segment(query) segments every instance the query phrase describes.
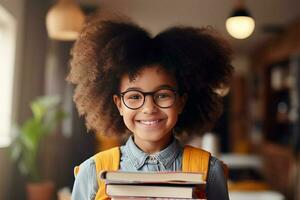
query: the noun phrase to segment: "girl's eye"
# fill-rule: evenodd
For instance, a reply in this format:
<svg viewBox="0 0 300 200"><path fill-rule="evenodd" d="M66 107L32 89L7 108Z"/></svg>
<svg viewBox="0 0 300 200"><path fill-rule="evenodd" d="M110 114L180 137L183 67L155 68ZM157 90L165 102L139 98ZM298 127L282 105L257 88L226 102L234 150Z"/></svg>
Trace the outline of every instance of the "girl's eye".
<svg viewBox="0 0 300 200"><path fill-rule="evenodd" d="M139 100L143 98L142 94L134 92L129 92L125 95L125 99L130 100Z"/></svg>
<svg viewBox="0 0 300 200"><path fill-rule="evenodd" d="M130 98L128 99L137 99L135 100L140 99L143 98L139 95L132 95L128 97Z"/></svg>
<svg viewBox="0 0 300 200"><path fill-rule="evenodd" d="M162 99L171 98L171 95L166 93L161 93L156 95L156 99Z"/></svg>

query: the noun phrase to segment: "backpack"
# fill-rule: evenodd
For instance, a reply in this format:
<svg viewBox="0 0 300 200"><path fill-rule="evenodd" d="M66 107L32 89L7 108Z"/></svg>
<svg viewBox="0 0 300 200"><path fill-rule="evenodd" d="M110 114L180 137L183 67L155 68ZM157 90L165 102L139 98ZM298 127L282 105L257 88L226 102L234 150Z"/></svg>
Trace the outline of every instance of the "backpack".
<svg viewBox="0 0 300 200"><path fill-rule="evenodd" d="M182 172L198 172L203 173L203 181L206 181L208 173L210 158L211 154L204 150L187 145L184 148L182 162ZM97 175L103 170L118 170L120 161L120 150L118 146L113 148L100 152L93 156L93 158L95 161ZM105 182L98 177L97 178L99 188L95 198L95 200L99 200L110 199L105 193ZM79 171L79 166L74 167L74 174L77 175Z"/></svg>

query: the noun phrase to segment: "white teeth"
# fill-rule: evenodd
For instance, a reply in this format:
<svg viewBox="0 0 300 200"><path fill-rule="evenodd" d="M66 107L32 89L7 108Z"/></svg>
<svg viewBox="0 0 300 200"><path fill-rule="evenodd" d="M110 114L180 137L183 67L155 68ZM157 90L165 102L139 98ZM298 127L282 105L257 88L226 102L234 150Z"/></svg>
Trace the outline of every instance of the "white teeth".
<svg viewBox="0 0 300 200"><path fill-rule="evenodd" d="M159 120L149 121L140 120L140 123L147 125L153 125L159 122Z"/></svg>

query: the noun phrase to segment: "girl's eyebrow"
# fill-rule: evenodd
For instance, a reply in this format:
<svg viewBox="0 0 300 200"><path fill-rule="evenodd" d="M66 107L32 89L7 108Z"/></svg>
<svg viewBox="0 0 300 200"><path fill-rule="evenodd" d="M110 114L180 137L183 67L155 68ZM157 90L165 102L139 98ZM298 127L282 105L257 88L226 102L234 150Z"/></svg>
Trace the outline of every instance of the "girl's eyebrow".
<svg viewBox="0 0 300 200"><path fill-rule="evenodd" d="M172 86L167 84L163 85L160 85L160 86L156 88L156 90L159 89L176 89L176 86Z"/></svg>
<svg viewBox="0 0 300 200"><path fill-rule="evenodd" d="M157 87L152 91L155 91L161 89L176 89L176 87L165 84L166 85L161 85ZM141 91L145 91L141 88L137 87L130 87L128 88L123 92L135 90Z"/></svg>

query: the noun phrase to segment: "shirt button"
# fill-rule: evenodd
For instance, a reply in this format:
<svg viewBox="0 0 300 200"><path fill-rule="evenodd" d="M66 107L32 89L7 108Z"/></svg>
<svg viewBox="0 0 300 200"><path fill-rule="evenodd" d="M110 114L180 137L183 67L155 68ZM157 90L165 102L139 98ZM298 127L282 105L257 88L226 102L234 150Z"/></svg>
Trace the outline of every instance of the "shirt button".
<svg viewBox="0 0 300 200"><path fill-rule="evenodd" d="M156 159L152 156L149 156L149 160L152 161Z"/></svg>
<svg viewBox="0 0 300 200"><path fill-rule="evenodd" d="M149 160L150 162L154 162L155 163L157 161L155 157L153 156L149 156Z"/></svg>

